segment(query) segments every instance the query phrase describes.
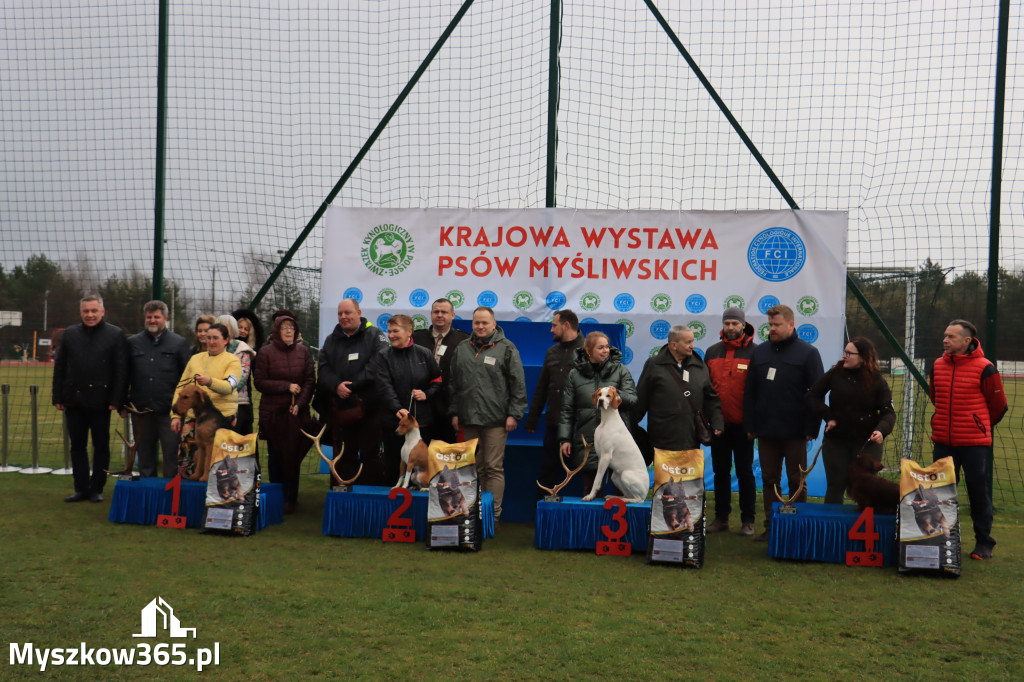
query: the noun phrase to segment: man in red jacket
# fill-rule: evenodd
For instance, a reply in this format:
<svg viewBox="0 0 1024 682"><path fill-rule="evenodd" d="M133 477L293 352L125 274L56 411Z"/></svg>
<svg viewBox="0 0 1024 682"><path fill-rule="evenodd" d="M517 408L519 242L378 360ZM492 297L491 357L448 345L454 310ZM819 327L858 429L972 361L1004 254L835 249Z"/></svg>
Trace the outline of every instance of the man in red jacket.
<svg viewBox="0 0 1024 682"><path fill-rule="evenodd" d="M964 320L952 320L946 328L943 340L944 354L934 362L930 375L929 393L936 410L932 418L933 461L949 456L953 458L958 483L961 467L965 478L976 541L971 557L979 560L990 559L996 542L991 536L993 517L992 497L988 474L988 453L992 443L992 428L1007 412L1007 403L1000 376L994 364L985 358L973 324Z"/></svg>
<svg viewBox="0 0 1024 682"><path fill-rule="evenodd" d="M731 472L734 459L739 489L739 499L742 524L740 534L746 536L754 535L756 483L753 471L753 441L749 439L743 426L743 402L746 379L750 359L757 344L753 343L754 328L745 321L744 311L739 308L728 308L722 315L721 341L708 348L705 357L714 389L721 399L725 425L724 433L715 437L711 446L712 463L714 471L715 520L708 528L709 533L728 531L731 508Z"/></svg>

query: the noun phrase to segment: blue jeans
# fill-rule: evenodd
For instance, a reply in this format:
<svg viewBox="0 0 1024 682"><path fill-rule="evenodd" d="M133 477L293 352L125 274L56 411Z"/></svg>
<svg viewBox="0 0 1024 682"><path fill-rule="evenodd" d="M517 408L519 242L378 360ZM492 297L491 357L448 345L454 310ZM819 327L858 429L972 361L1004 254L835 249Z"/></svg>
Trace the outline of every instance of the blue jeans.
<svg viewBox="0 0 1024 682"><path fill-rule="evenodd" d="M958 484L962 467L970 505L976 543L991 548L997 543L991 536L993 517L993 508L991 492L988 481L988 446L965 446L955 447L934 442L933 462L949 455L953 460Z"/></svg>

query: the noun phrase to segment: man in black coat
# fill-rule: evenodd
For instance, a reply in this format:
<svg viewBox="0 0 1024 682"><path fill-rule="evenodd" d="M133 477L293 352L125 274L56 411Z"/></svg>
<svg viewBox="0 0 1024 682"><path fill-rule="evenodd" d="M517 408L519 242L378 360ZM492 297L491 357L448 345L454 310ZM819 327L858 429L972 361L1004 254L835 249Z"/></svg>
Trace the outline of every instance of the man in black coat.
<svg viewBox="0 0 1024 682"><path fill-rule="evenodd" d="M124 403L127 384L127 346L121 329L104 321L104 306L100 296L91 293L80 300L81 323L66 328L55 362L52 391L52 402L57 409L64 411L71 444L71 455L75 493L65 498L66 502L92 501L101 502L110 458L109 439L110 414ZM93 459L91 475L87 447L91 433L93 447Z"/></svg>
<svg viewBox="0 0 1024 682"><path fill-rule="evenodd" d="M823 365L817 349L796 336L793 309L781 304L767 310L769 322L769 342L757 346L751 359L744 392L743 423L749 439L757 438L761 469L766 531L755 540L767 542L773 503L779 500L774 488L780 482L784 465L790 491L796 491L800 482L800 468L807 466L807 443L817 437L821 421L805 402L806 393L823 374ZM805 488L795 502L806 502L807 494Z"/></svg>
<svg viewBox="0 0 1024 682"><path fill-rule="evenodd" d="M531 402L525 426L526 430L531 433L535 432L546 403L545 429L541 465L537 481L549 488L561 482L564 476L561 460L558 426L561 409L563 390L569 373L573 368L577 350L583 347L584 337L579 333L579 318L573 311L567 309L556 312L552 320L551 329L554 344L547 350L543 364ZM543 496L543 492L538 487L538 497Z"/></svg>
<svg viewBox="0 0 1024 682"><path fill-rule="evenodd" d="M390 348L385 335L361 316L361 309L354 299L344 299L338 305L339 323L325 341L318 357L318 387L332 398L333 448L345 447L338 473L347 479L355 475L361 461L365 467L359 482L371 485L389 485L394 482L386 479L379 453L381 443L379 405L377 390L374 357Z"/></svg>
<svg viewBox="0 0 1024 682"><path fill-rule="evenodd" d="M170 413L172 396L191 355L189 344L186 339L167 329L168 308L162 301L154 300L144 305L144 330L128 338L129 368L129 381L128 402L138 413L133 419L139 471L142 477L157 476L157 444L159 441L163 456L163 477L173 478L177 472L177 457L180 438L170 427ZM121 409L121 417L126 416L127 410Z"/></svg>
<svg viewBox="0 0 1024 682"><path fill-rule="evenodd" d="M454 308L451 302L444 297L433 301L431 312L432 325L426 329L413 331L413 340L415 344L425 347L432 352L441 372L442 382L441 388L431 400L432 412L436 417L430 431L429 437L451 443L455 442L456 436L447 417L450 400L448 393L448 384L450 377L451 360L455 347L470 337L467 333L453 328L452 323L455 317Z"/></svg>

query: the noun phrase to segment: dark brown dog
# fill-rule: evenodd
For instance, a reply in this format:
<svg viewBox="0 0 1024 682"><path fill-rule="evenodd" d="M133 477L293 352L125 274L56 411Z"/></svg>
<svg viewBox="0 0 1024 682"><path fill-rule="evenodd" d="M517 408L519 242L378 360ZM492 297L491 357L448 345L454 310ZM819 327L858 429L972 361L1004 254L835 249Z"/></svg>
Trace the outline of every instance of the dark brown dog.
<svg viewBox="0 0 1024 682"><path fill-rule="evenodd" d="M193 431L196 445L196 466L191 479L207 482L212 464L213 445L216 432L218 428L230 428L233 419L223 416L212 403L209 397L203 389L195 385L189 385L182 388L171 410L184 420L189 411L193 413L195 420Z"/></svg>
<svg viewBox="0 0 1024 682"><path fill-rule="evenodd" d="M687 502L688 497L686 494L683 481L674 481L664 484L660 490L664 521L671 531L681 530L694 531L694 526Z"/></svg>
<svg viewBox="0 0 1024 682"><path fill-rule="evenodd" d="M919 484L914 499L911 503L916 522L925 537L931 537L941 533L948 537L951 533L940 505L940 501L934 491L926 489Z"/></svg>
<svg viewBox="0 0 1024 682"><path fill-rule="evenodd" d="M439 472L436 485L439 503L443 513L449 517L460 514L468 517L468 511L466 501L460 489L461 482L457 471L446 466Z"/></svg>
<svg viewBox="0 0 1024 682"><path fill-rule="evenodd" d="M851 498L858 503L857 511L861 511L867 507L873 507L876 513L894 515L896 511L900 496L899 485L893 482L878 476L877 472L883 470L883 464L862 451L849 465L848 474L848 492Z"/></svg>

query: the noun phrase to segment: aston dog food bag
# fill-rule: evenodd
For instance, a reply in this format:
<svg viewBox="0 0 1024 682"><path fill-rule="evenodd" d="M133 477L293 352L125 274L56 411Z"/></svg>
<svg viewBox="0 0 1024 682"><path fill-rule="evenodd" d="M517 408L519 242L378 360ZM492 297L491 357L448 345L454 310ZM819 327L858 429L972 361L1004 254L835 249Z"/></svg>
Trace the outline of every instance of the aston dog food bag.
<svg viewBox="0 0 1024 682"><path fill-rule="evenodd" d="M218 429L215 436L211 467L207 484L206 507L200 532L248 536L256 530L256 522L259 510L260 474L256 451L256 433L244 436L228 429Z"/></svg>
<svg viewBox="0 0 1024 682"><path fill-rule="evenodd" d="M428 470L427 549L455 549L465 551L479 551L483 540L479 486L475 462L476 438L463 443L450 444L437 440L432 441L428 449Z"/></svg>
<svg viewBox="0 0 1024 682"><path fill-rule="evenodd" d="M692 568L702 568L705 548L705 512L704 459L703 450L668 451L654 448L654 489L648 538L647 563L666 563Z"/></svg>
<svg viewBox="0 0 1024 682"><path fill-rule="evenodd" d="M899 561L898 568L899 572L933 572L959 577L961 568L961 551L956 477L952 457L945 457L926 467L908 459L902 460L900 486L901 499L898 510Z"/></svg>

